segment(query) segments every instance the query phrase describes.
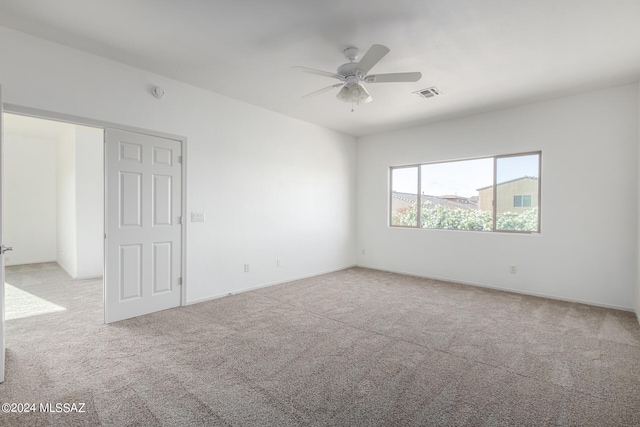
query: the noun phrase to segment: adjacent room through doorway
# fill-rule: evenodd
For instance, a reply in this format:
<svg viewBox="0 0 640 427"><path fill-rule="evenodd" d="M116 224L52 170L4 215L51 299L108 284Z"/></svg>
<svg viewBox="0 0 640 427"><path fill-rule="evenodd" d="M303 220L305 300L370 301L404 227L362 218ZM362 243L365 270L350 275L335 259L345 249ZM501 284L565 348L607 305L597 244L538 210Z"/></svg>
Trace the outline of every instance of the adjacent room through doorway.
<svg viewBox="0 0 640 427"><path fill-rule="evenodd" d="M66 309L64 300L52 301L43 299L36 287L47 286L65 286L70 283L92 282L95 290L95 281L102 279L104 266L103 245L104 227L103 190L104 186L103 157L104 129L14 114L4 113L4 174L3 221L4 239L14 249L4 255L7 268L6 301L7 319L38 315ZM10 275L18 282L11 284Z"/></svg>

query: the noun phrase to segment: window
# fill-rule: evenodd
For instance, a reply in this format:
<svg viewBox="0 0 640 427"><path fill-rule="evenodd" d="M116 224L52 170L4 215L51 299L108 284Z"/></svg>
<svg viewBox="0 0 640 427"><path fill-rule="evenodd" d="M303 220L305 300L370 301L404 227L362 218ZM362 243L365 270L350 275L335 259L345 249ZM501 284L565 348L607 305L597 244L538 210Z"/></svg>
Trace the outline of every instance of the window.
<svg viewBox="0 0 640 427"><path fill-rule="evenodd" d="M539 232L540 178L540 152L472 159L394 167L390 170L391 183L390 226L400 227L486 231Z"/></svg>
<svg viewBox="0 0 640 427"><path fill-rule="evenodd" d="M531 207L531 195L516 195L515 194L514 199L513 207Z"/></svg>
<svg viewBox="0 0 640 427"><path fill-rule="evenodd" d="M391 186L392 190L391 207L391 225L396 226L402 226L417 227L417 223L418 183L418 167L403 167L401 168L393 168L391 174Z"/></svg>

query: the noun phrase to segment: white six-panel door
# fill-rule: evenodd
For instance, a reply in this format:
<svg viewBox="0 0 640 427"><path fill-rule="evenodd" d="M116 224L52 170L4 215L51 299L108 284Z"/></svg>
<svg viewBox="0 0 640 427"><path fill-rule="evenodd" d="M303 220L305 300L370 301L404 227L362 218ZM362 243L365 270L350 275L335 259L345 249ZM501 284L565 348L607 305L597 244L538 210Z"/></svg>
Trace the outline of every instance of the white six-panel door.
<svg viewBox="0 0 640 427"><path fill-rule="evenodd" d="M181 302L182 205L181 188L182 167L181 163L182 149L180 141L113 129L105 129L106 206L105 219L105 322L109 323L178 306Z"/></svg>

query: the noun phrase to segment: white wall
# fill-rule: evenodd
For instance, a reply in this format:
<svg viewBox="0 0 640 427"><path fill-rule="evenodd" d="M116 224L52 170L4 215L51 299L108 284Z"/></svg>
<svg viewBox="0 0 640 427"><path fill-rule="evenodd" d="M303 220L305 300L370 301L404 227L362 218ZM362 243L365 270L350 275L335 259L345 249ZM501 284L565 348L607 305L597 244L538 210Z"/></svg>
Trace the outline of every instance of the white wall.
<svg viewBox="0 0 640 427"><path fill-rule="evenodd" d="M56 179L57 193L57 224L56 228L57 240L57 262L73 279L77 276L76 211L76 199L75 195L76 181L75 165L76 161L75 144L75 129L70 129L56 142L57 175Z"/></svg>
<svg viewBox="0 0 640 427"><path fill-rule="evenodd" d="M76 278L102 277L103 269L103 244L104 240L103 215L103 130L76 125L75 130L75 177L76 259Z"/></svg>
<svg viewBox="0 0 640 427"><path fill-rule="evenodd" d="M4 166L3 235L5 245L13 247L13 251L4 254L6 265L14 265L56 261L56 197L55 144L53 140L4 134Z"/></svg>
<svg viewBox="0 0 640 427"><path fill-rule="evenodd" d="M355 263L355 142L353 138L224 97L201 89L0 27L0 83L3 87L4 102L180 135L187 136L187 212L205 212L206 223L187 223L187 301L192 302L262 285L344 268ZM162 85L167 93L163 99L156 99L149 93L152 85ZM250 273L242 272L245 262L251 265ZM275 267L278 256L282 261L282 268Z"/></svg>
<svg viewBox="0 0 640 427"><path fill-rule="evenodd" d="M358 142L358 265L554 297L628 309L635 309L638 255L638 85L630 85L454 120L362 138ZM542 176L541 235L532 235L436 230L413 230L388 227L388 167L394 165L533 151L542 149ZM518 274L509 274L509 265L518 265Z"/></svg>

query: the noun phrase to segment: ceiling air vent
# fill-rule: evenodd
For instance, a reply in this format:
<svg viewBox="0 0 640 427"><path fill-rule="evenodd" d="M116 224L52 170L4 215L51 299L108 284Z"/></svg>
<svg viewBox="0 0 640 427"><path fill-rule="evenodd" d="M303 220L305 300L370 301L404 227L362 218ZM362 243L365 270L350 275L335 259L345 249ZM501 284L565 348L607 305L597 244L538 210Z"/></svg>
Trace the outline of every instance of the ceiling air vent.
<svg viewBox="0 0 640 427"><path fill-rule="evenodd" d="M412 92L426 99L427 98L431 98L437 96L441 94L440 90L435 87L430 87L432 88L428 88L414 92Z"/></svg>

